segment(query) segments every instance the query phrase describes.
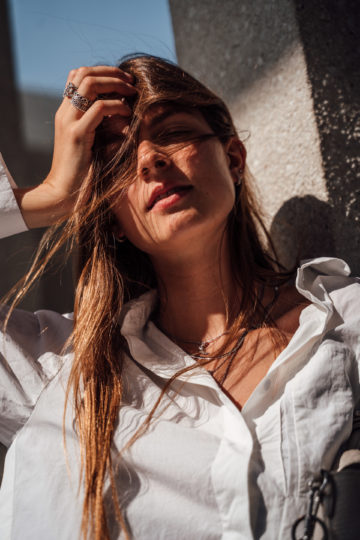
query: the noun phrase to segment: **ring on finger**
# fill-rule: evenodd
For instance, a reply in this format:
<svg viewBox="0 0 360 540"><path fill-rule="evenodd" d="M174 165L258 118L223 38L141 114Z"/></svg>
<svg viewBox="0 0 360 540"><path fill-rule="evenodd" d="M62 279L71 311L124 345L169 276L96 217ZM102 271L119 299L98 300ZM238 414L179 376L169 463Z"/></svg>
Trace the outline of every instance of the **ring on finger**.
<svg viewBox="0 0 360 540"><path fill-rule="evenodd" d="M63 93L63 97L67 97L70 99L71 99L73 95L78 89L72 82L69 82L66 86Z"/></svg>
<svg viewBox="0 0 360 540"><path fill-rule="evenodd" d="M86 112L91 106L94 102L94 101L87 98L81 95L76 91L74 91L71 98L71 102L74 107L83 112Z"/></svg>

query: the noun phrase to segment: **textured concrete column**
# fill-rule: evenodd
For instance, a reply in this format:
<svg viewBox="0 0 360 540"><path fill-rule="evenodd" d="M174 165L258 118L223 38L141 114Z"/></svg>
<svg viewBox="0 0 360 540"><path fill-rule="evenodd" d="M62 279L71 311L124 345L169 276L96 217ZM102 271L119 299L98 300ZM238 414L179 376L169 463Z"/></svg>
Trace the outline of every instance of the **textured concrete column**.
<svg viewBox="0 0 360 540"><path fill-rule="evenodd" d="M233 113L239 132L247 147L249 168L254 175L269 227L282 261L290 266L297 256L303 258L321 255L337 255L348 260L354 271L360 274L360 205L359 200L360 180L356 173L358 163L355 141L359 134L359 47L355 37L359 25L359 5L356 1L321 0L317 2L290 0L225 0L221 3L215 0L170 0L178 62L224 98Z"/></svg>

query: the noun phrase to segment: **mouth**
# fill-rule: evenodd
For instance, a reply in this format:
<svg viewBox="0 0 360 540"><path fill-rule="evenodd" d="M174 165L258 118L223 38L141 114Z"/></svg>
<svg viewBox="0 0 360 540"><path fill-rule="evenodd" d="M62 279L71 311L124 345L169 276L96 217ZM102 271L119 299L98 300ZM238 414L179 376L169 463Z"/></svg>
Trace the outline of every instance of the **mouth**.
<svg viewBox="0 0 360 540"><path fill-rule="evenodd" d="M148 206L147 209L149 211L157 204L162 200L169 198L175 195L179 194L180 196L186 192L187 192L192 189L192 186L175 186L175 187L160 192L154 197L152 197ZM178 199L177 197L176 200Z"/></svg>

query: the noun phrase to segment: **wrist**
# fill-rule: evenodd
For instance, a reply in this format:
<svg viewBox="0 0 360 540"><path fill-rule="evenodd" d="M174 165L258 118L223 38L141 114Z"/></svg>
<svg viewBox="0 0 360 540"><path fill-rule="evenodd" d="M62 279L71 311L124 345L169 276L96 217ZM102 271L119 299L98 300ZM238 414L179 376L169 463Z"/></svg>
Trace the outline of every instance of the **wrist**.
<svg viewBox="0 0 360 540"><path fill-rule="evenodd" d="M25 222L28 228L48 227L70 214L74 207L75 197L55 190L49 183L45 182L35 187L27 188L18 188L14 189L15 196Z"/></svg>

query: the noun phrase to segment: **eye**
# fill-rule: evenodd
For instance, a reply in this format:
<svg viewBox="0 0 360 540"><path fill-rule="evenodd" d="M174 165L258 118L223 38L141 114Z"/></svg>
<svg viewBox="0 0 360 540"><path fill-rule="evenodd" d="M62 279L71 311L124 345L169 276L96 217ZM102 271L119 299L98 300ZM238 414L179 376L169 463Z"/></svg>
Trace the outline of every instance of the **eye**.
<svg viewBox="0 0 360 540"><path fill-rule="evenodd" d="M194 135L193 131L188 129L167 129L157 134L155 138L155 142L159 144L169 144L184 141L192 138Z"/></svg>

